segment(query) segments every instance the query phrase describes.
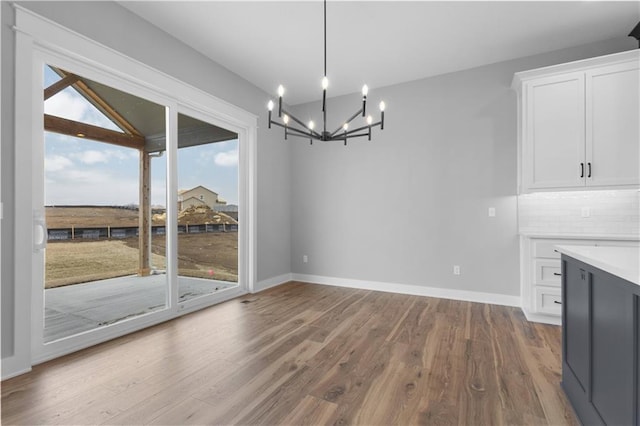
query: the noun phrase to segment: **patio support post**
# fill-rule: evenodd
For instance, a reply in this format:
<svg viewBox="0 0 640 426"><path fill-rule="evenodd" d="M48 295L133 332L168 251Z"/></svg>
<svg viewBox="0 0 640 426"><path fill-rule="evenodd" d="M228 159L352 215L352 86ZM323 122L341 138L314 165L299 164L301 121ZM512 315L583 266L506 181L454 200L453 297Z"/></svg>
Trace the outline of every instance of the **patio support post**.
<svg viewBox="0 0 640 426"><path fill-rule="evenodd" d="M147 152L143 149L139 150L140 155L139 204L139 267L138 276L146 276L150 275L150 184L150 158Z"/></svg>

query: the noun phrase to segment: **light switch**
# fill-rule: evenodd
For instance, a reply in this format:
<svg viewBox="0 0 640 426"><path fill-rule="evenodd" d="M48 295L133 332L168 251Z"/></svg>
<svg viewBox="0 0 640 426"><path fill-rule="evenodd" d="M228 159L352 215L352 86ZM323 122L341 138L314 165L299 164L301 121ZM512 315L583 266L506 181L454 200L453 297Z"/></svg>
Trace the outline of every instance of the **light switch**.
<svg viewBox="0 0 640 426"><path fill-rule="evenodd" d="M581 212L582 219L583 218L589 218L590 216L590 208L588 207L582 207Z"/></svg>
<svg viewBox="0 0 640 426"><path fill-rule="evenodd" d="M488 210L488 216L491 217L495 217L496 215L496 211L495 207L489 207Z"/></svg>

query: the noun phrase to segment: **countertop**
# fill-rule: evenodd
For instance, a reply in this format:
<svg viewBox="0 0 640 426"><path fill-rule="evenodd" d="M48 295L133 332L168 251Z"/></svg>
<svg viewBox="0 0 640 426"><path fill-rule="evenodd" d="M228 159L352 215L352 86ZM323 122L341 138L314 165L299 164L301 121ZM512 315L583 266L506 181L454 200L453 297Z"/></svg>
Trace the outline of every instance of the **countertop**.
<svg viewBox="0 0 640 426"><path fill-rule="evenodd" d="M622 278L635 284L640 286L640 247L634 247L596 246L581 246L559 245L555 248L561 253L612 274Z"/></svg>
<svg viewBox="0 0 640 426"><path fill-rule="evenodd" d="M529 231L520 231L519 234L524 237L533 238L560 239L578 239L601 240L624 241L640 241L640 235L636 234L599 234L577 233L552 233Z"/></svg>

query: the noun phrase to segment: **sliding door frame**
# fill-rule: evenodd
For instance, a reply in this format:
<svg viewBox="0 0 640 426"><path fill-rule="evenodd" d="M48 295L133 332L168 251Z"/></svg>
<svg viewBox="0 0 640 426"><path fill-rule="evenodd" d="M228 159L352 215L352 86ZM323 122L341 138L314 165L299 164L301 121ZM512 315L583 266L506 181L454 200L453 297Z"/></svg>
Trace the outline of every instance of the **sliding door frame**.
<svg viewBox="0 0 640 426"><path fill-rule="evenodd" d="M2 361L14 372L28 371L32 365L108 340L253 291L256 278L256 177L255 173L256 157L257 117L248 112L111 49L16 5L16 141L16 172L15 179L16 201L15 322L14 355ZM35 248L42 232L34 222L34 215L43 214L43 194L36 189L43 185L43 142L44 137L42 87L42 72L44 64L56 65L83 76L165 106L166 113L167 161L167 305L165 309L45 344L42 335L44 265ZM184 302L178 302L177 259L177 160L178 113L185 113L238 134L239 158L239 197L238 286Z"/></svg>

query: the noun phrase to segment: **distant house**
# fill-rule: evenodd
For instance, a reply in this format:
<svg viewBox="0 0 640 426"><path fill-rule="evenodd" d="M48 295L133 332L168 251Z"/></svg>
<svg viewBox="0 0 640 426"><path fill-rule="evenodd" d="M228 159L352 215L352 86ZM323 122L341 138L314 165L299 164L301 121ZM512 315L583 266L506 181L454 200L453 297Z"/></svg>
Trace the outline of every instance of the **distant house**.
<svg viewBox="0 0 640 426"><path fill-rule="evenodd" d="M192 206L199 206L206 205L213 209L219 206L226 205L226 201L219 197L217 193L201 185L187 190L182 190L178 191L178 210L181 211Z"/></svg>

